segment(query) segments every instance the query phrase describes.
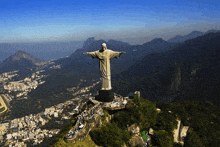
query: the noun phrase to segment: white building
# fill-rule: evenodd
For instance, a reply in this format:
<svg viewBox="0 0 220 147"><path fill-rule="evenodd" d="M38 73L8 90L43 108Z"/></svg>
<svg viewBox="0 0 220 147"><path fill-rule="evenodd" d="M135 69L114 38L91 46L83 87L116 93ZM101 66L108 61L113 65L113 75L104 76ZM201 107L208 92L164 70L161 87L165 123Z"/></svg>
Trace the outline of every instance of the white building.
<svg viewBox="0 0 220 147"><path fill-rule="evenodd" d="M123 103L125 106L127 104L127 100L124 100Z"/></svg>
<svg viewBox="0 0 220 147"><path fill-rule="evenodd" d="M57 118L58 118L58 112L54 112L54 117Z"/></svg>
<svg viewBox="0 0 220 147"><path fill-rule="evenodd" d="M12 138L12 134L7 134L7 140L11 140Z"/></svg>

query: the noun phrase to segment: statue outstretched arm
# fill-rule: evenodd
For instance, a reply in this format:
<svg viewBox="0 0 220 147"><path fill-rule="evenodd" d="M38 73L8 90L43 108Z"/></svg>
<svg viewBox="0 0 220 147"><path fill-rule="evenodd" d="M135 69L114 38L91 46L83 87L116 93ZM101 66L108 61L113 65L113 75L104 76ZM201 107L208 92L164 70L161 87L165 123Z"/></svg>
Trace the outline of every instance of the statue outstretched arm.
<svg viewBox="0 0 220 147"><path fill-rule="evenodd" d="M113 58L119 58L121 54L125 54L127 52L122 52L112 51L110 56L111 60Z"/></svg>
<svg viewBox="0 0 220 147"><path fill-rule="evenodd" d="M92 58L97 58L96 52L86 52L82 53L85 55L89 54Z"/></svg>

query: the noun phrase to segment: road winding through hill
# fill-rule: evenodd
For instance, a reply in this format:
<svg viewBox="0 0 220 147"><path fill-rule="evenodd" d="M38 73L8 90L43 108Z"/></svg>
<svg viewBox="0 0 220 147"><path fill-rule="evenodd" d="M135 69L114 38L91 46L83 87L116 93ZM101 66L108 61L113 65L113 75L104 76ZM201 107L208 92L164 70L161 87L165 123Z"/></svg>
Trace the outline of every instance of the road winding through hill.
<svg viewBox="0 0 220 147"><path fill-rule="evenodd" d="M1 114L7 111L8 110L7 106L4 101L2 97L2 95L0 95L0 102L1 106L0 104L0 109L4 107L5 109L1 112L0 113Z"/></svg>

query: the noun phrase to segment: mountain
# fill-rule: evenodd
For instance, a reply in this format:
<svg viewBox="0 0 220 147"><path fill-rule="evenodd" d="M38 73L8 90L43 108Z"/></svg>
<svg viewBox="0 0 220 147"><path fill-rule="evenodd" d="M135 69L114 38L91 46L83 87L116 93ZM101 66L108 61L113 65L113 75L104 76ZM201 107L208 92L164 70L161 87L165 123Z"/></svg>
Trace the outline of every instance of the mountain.
<svg viewBox="0 0 220 147"><path fill-rule="evenodd" d="M177 44L175 43L171 43L166 41L161 38L156 38L154 39L149 42L145 43L142 45L145 50L143 50L144 52L151 53L161 52L169 50L171 50L169 49L173 47Z"/></svg>
<svg viewBox="0 0 220 147"><path fill-rule="evenodd" d="M192 32L184 36L178 35L173 38L169 39L168 42L183 42L187 40L187 39L191 39L205 34L205 33L198 31L192 31Z"/></svg>
<svg viewBox="0 0 220 147"><path fill-rule="evenodd" d="M218 97L220 94L220 82L219 84L220 78L219 76L220 72L219 64L220 66L220 33L209 33L192 39L191 39L177 45L171 50L161 53L152 53L147 55L140 61L136 63L118 75L113 77L112 80L113 90L118 93L125 95L132 91L138 90L141 91L143 97L153 101L160 101L164 102L188 100L196 100L202 102L208 100L220 104Z"/></svg>
<svg viewBox="0 0 220 147"><path fill-rule="evenodd" d="M34 58L33 56L25 52L21 51L17 51L15 54L7 58L1 63L0 70L1 74L3 72L17 70L25 72L34 70L43 65L47 64L48 63L43 60Z"/></svg>
<svg viewBox="0 0 220 147"><path fill-rule="evenodd" d="M30 43L0 43L0 51L14 54L16 51L20 51L20 50L32 55L37 58L42 59L48 61L48 60L57 59L67 56L74 52L77 49L82 47L83 43L83 41L70 41L68 42L48 42ZM1 61L1 57L0 59Z"/></svg>
<svg viewBox="0 0 220 147"><path fill-rule="evenodd" d="M211 33L215 33L220 32L220 30L216 30L212 29L213 30L208 30L208 31L204 33L206 34Z"/></svg>
<svg viewBox="0 0 220 147"><path fill-rule="evenodd" d="M166 41L171 42L183 42L189 39L191 39L195 38L199 36L201 36L205 34L212 33L220 32L220 30L209 30L205 32L196 31L192 31L192 32L188 34L183 36L179 35L176 36Z"/></svg>
<svg viewBox="0 0 220 147"><path fill-rule="evenodd" d="M91 43L95 41L95 37L91 37L89 38L85 41L84 42L82 47L83 49L88 47Z"/></svg>
<svg viewBox="0 0 220 147"><path fill-rule="evenodd" d="M6 59L5 59L3 63L11 62L18 61L24 59L30 60L33 64L37 64L38 63L43 62L43 60L34 58L33 56L25 52L21 51L17 51L14 55L11 56Z"/></svg>

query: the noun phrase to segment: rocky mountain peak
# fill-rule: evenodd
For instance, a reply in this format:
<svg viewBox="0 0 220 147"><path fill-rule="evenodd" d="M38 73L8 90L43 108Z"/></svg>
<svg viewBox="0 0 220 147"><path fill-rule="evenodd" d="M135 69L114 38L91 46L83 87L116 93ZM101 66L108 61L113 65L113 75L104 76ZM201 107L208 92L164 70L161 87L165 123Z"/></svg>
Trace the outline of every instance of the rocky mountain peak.
<svg viewBox="0 0 220 147"><path fill-rule="evenodd" d="M13 69L25 68L29 67L31 68L33 66L40 66L48 63L43 60L35 58L31 55L23 51L15 51L17 52L13 55L7 58L3 61L3 68L7 68L6 67L10 69L13 67Z"/></svg>
<svg viewBox="0 0 220 147"><path fill-rule="evenodd" d="M165 41L161 38L156 38L154 39L149 42L143 44L144 46L147 45L151 45L149 46L156 45L160 45L166 42L167 41Z"/></svg>
<svg viewBox="0 0 220 147"><path fill-rule="evenodd" d="M31 55L23 51L16 51L16 53L5 60L4 62L11 61L18 61L24 59L32 61L34 63L41 62L44 60L37 59L35 58Z"/></svg>
<svg viewBox="0 0 220 147"><path fill-rule="evenodd" d="M21 58L26 58L32 56L23 51L16 51L15 55L13 56L15 60Z"/></svg>
<svg viewBox="0 0 220 147"><path fill-rule="evenodd" d="M83 49L88 47L91 43L95 41L95 38L93 37L91 37L87 39L83 44Z"/></svg>

